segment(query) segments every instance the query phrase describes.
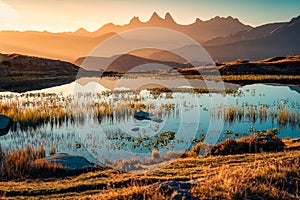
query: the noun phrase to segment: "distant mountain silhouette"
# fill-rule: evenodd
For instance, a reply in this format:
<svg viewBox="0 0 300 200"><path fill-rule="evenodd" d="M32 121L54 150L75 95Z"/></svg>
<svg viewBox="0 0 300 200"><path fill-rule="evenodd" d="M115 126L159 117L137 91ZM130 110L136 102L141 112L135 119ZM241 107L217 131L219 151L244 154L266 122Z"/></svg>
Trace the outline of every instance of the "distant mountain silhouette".
<svg viewBox="0 0 300 200"><path fill-rule="evenodd" d="M176 23L170 13L166 13L165 18L161 18L155 11L148 22L141 22L138 17L133 17L130 22L131 23L122 26L109 23L103 26L94 32L89 32L82 28L74 32L55 33L31 31L20 32L16 31L0 31L0 52L5 53L17 53L48 58L65 60L73 63L77 58L86 56L98 45L106 39L117 33L137 28L150 27L160 27L172 29L183 33L193 38L201 43L212 38L247 30L251 30L251 27L243 24L236 19L229 17L225 18L221 17L216 17L207 21L202 21L198 19L193 23L189 25L181 25Z"/></svg>
<svg viewBox="0 0 300 200"><path fill-rule="evenodd" d="M215 17L207 21L203 21L197 18L194 23L187 25L178 24L168 12L163 18L154 12L148 21L142 23L138 17L133 17L128 24L122 25L117 25L110 23L106 24L94 32L90 32L82 28L74 32L55 33L31 31L20 32L16 31L0 31L0 52L9 54L14 53L64 60L74 63L79 58L88 56L93 49L102 42L111 37L121 32L137 28L152 27L159 27L166 28L178 31L191 37L198 42L203 45L211 56L213 60L224 61L231 61L239 59L256 60L264 59L270 57L291 55L300 53L300 16L293 19L289 22L272 23L253 28L242 23L238 19L231 17ZM129 53L132 55L146 59L162 61L163 62L186 63L185 59L166 51L160 50L141 50ZM182 49L192 48L183 46ZM120 43L125 40L119 38Z"/></svg>
<svg viewBox="0 0 300 200"><path fill-rule="evenodd" d="M201 21L198 17L194 23L187 25L183 25L177 24L173 18L170 13L166 13L165 18L161 18L155 11L149 20L149 21L145 22L141 22L138 17L133 17L130 22L130 23L123 26L117 25L112 24L114 23L109 23L105 25L96 31L89 34L94 37L105 34L111 32L119 33L124 31L129 30L136 28L151 27L159 27L172 29L183 33L193 38L200 43L213 38L216 37L238 32L241 31L249 30L253 27L242 24L238 19L230 17L224 18L218 16L207 21Z"/></svg>
<svg viewBox="0 0 300 200"><path fill-rule="evenodd" d="M228 44L241 41L251 40L261 38L269 35L275 30L284 24L286 23L271 23L273 24L268 24L256 27L252 29L245 31L243 31L228 35L220 37L213 38L212 40L209 40L203 43L204 46L211 46Z"/></svg>
<svg viewBox="0 0 300 200"><path fill-rule="evenodd" d="M257 27L248 31L244 31L234 34L228 36L220 37L211 40L203 43L206 49L215 60L224 61L230 61L238 59L258 60L274 56L282 56L298 54L300 53L300 16L292 19L290 22L269 24Z"/></svg>

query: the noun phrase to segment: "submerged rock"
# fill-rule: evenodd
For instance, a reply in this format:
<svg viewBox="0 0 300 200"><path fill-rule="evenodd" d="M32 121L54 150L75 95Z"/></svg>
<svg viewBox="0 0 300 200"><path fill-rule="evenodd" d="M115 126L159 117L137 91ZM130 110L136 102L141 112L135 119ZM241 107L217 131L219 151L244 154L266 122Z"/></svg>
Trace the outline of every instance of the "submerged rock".
<svg viewBox="0 0 300 200"><path fill-rule="evenodd" d="M0 136L5 135L7 134L10 128L10 120L7 116L3 115L0 115Z"/></svg>
<svg viewBox="0 0 300 200"><path fill-rule="evenodd" d="M159 123L163 122L163 120L159 118L154 118L151 120L157 123Z"/></svg>
<svg viewBox="0 0 300 200"><path fill-rule="evenodd" d="M138 127L131 129L131 131L136 131L134 132L139 131L139 127Z"/></svg>

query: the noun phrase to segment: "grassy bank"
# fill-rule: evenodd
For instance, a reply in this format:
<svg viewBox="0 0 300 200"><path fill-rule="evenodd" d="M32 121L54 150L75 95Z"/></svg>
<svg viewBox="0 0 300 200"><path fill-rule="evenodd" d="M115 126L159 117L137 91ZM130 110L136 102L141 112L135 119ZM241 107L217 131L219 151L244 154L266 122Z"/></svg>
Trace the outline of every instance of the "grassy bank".
<svg viewBox="0 0 300 200"><path fill-rule="evenodd" d="M243 198L250 199L299 199L300 193L299 189L300 183L300 150L296 150L300 145L300 139L283 139L286 146L285 152L250 154L243 154L223 156L210 156L206 158L196 158L192 157L184 158L180 158L173 162L167 162L162 168L153 171L132 173L123 173L113 169L109 169L93 172L84 173L80 175L63 178L28 179L23 181L6 181L0 182L0 194L2 197L19 198L41 198L45 199L49 198L82 199L169 199L173 196L185 194L193 196L200 199L239 199ZM176 184L182 185L178 188Z"/></svg>
<svg viewBox="0 0 300 200"><path fill-rule="evenodd" d="M197 158L190 158L180 159L159 170L145 173L123 173L113 170L108 170L88 173L66 179L56 179L30 180L22 182L11 181L7 182L0 182L0 193L3 197L34 198L59 198L76 199L80 198L87 199L135 199L139 198L152 199L168 199L178 191L174 190L164 190L160 185L174 181L184 184L191 183L191 187L186 191L197 198L204 199L238 199L242 198L255 199L295 199L299 198L300 158L300 151L288 151L290 152L235 155L219 157Z"/></svg>

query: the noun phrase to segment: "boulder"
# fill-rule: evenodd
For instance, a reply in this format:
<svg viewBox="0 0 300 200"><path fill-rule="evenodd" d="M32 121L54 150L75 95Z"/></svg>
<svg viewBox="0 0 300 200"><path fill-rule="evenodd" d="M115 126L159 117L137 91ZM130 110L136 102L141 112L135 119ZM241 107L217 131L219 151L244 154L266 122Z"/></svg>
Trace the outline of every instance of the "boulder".
<svg viewBox="0 0 300 200"><path fill-rule="evenodd" d="M151 118L149 117L151 117L150 113L142 111L138 111L140 112L135 113L134 117L139 120L151 120Z"/></svg>
<svg viewBox="0 0 300 200"><path fill-rule="evenodd" d="M134 117L138 120L151 120L158 123L161 123L163 120L159 118L154 116L154 115L144 111L140 111L136 113L135 113Z"/></svg>
<svg viewBox="0 0 300 200"><path fill-rule="evenodd" d="M7 116L3 115L0 115L0 136L5 135L7 134L10 128L10 120Z"/></svg>
<svg viewBox="0 0 300 200"><path fill-rule="evenodd" d="M59 153L43 158L40 159L51 164L56 164L60 165L66 169L69 170L79 170L87 168L91 168L95 167L93 163L89 162L86 158L83 157L78 155L74 155L63 153Z"/></svg>

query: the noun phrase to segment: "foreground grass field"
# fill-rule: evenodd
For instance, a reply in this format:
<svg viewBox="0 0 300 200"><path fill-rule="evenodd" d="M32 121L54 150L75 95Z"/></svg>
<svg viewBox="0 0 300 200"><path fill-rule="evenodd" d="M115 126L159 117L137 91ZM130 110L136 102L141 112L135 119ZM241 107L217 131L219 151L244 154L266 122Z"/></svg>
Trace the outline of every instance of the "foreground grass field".
<svg viewBox="0 0 300 200"><path fill-rule="evenodd" d="M66 178L50 179L32 179L24 181L14 181L0 182L0 194L3 198L46 199L58 198L71 199L166 199L177 198L181 199L184 197L190 199L250 199L300 199L300 152L299 148L300 144L300 140L285 139L286 147L286 151L275 153L245 154L241 155L220 156L216 156L204 158L181 158L171 163L167 163L164 167L154 171L130 173L124 173L111 169L95 172L91 172L76 176Z"/></svg>

